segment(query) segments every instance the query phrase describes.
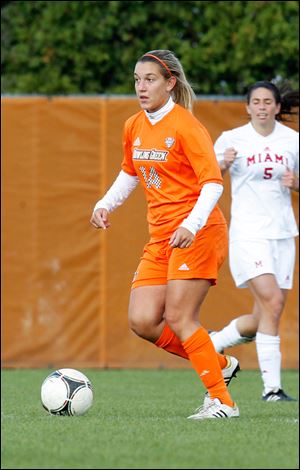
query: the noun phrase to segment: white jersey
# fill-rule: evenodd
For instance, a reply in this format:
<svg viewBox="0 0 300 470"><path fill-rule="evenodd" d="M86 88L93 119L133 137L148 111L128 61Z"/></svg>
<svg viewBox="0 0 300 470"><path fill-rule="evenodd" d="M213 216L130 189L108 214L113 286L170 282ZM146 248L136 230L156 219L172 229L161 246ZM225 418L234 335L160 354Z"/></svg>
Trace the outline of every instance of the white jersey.
<svg viewBox="0 0 300 470"><path fill-rule="evenodd" d="M282 185L281 180L283 174L287 168L299 176L299 147L298 132L276 121L273 132L267 136L263 136L256 132L251 123L222 133L215 143L215 150L218 161L224 160L224 151L231 146L238 152L235 160L230 168L232 201L231 205L230 240L245 239L280 239L293 237L299 234L291 202L291 190Z"/></svg>

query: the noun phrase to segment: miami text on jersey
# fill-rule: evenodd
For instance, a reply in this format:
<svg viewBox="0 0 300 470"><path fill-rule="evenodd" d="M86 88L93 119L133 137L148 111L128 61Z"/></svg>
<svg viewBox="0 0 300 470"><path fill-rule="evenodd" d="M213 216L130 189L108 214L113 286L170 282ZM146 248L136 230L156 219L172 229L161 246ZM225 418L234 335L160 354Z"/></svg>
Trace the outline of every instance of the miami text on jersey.
<svg viewBox="0 0 300 470"><path fill-rule="evenodd" d="M280 156L276 154L271 155L270 153L259 153L256 155L252 155L251 157L247 157L247 166L249 166L252 164L262 163L269 162L278 163L283 165L288 166L288 158L281 155Z"/></svg>

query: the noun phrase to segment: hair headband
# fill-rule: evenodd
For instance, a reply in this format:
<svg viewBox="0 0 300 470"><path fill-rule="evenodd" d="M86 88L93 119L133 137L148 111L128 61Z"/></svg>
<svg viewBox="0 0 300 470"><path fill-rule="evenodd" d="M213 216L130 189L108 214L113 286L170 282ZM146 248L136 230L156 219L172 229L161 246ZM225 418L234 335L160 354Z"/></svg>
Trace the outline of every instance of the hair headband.
<svg viewBox="0 0 300 470"><path fill-rule="evenodd" d="M151 57L155 59L159 62L160 62L162 66L166 69L170 76L171 78L172 74L169 68L161 59L154 55L149 53L145 53L143 57L147 57L147 56Z"/></svg>

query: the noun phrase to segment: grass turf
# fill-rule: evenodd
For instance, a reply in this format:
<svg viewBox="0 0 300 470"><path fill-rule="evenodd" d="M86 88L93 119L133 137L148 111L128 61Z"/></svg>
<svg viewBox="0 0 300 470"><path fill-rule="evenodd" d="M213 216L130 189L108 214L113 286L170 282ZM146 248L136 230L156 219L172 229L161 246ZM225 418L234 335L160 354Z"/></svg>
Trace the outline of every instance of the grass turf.
<svg viewBox="0 0 300 470"><path fill-rule="evenodd" d="M42 407L40 401L40 387L43 380L51 371L46 369L32 370L3 370L2 377L2 469L144 469L290 469L299 468L298 449L298 402L264 403L261 399L262 384L259 371L241 371L229 388L240 409L240 419L192 421L186 419L203 400L204 390L193 370L97 370L80 369L91 379L94 390L94 404L85 416L77 417L50 416ZM298 371L282 371L282 381L286 392L298 398Z"/></svg>

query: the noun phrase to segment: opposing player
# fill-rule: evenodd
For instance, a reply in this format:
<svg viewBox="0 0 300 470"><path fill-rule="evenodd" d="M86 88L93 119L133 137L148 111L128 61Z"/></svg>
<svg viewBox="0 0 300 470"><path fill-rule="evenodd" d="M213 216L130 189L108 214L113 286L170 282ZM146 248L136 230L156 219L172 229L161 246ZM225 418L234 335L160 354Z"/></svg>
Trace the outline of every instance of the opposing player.
<svg viewBox="0 0 300 470"><path fill-rule="evenodd" d="M252 313L240 316L231 321L223 330L210 334L217 351L255 339L258 359L264 388L262 396L263 401L289 401L294 400L283 391L281 381L281 359L279 330L280 320L286 300L288 290L292 288L295 259L295 238L298 232L291 201L291 191L299 191L299 142L298 132L280 123L289 114L293 114L293 106L299 106L299 96L297 92L291 92L282 97L276 86L270 82L262 81L250 86L247 96L247 111L252 119L248 124L222 133L215 143L215 151L223 174L229 169L231 180L232 203L229 236L229 259L231 272L237 287L242 288L248 287L253 296L254 303Z"/></svg>
<svg viewBox="0 0 300 470"><path fill-rule="evenodd" d="M94 227L105 229L109 227L108 214L122 204L139 182L143 187L148 205L148 217L150 240L146 245L133 279L129 307L129 321L131 329L142 338L169 352L190 360L192 365L211 397L208 406L200 408L189 419L224 418L239 417L239 411L229 393L224 380L228 383L239 367L237 360L217 353L207 331L199 323L199 310L211 286L216 283L219 268L227 255L228 243L226 222L217 204L223 190L221 173L214 153L212 141L207 131L191 112L194 93L186 78L179 60L169 50L155 50L145 54L137 61L134 72L135 89L142 110L126 121L124 131L124 155L121 171L110 189L96 205L90 221Z"/></svg>

